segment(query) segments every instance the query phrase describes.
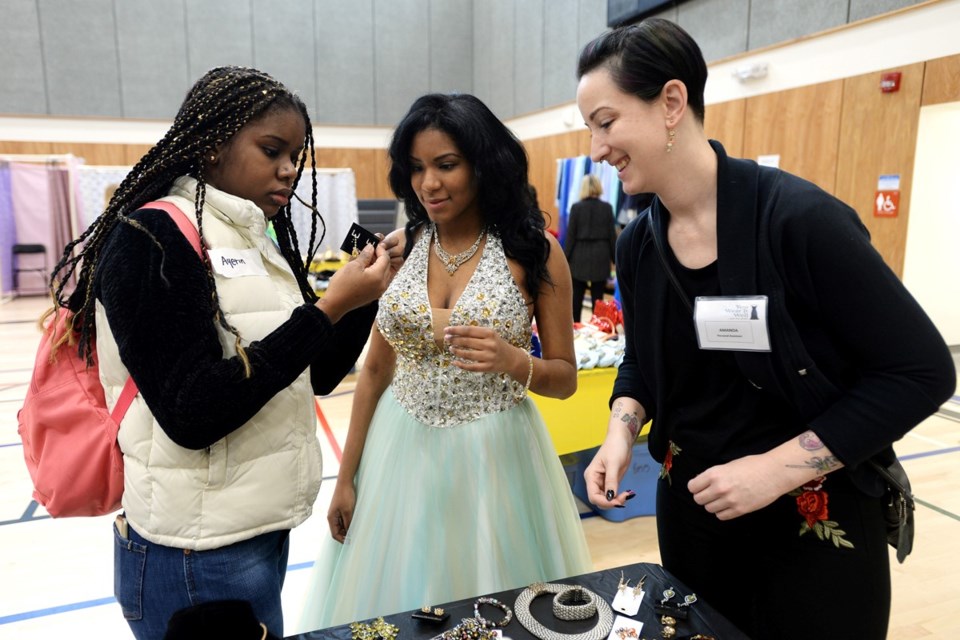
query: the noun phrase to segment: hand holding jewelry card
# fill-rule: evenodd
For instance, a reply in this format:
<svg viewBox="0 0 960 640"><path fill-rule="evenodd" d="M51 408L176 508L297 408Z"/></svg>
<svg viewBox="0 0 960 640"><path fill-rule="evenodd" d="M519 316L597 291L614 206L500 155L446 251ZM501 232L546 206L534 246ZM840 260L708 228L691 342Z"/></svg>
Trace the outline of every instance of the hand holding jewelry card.
<svg viewBox="0 0 960 640"><path fill-rule="evenodd" d="M340 247L341 250L355 258L369 243L376 247L380 240L376 235L354 222L350 228Z"/></svg>

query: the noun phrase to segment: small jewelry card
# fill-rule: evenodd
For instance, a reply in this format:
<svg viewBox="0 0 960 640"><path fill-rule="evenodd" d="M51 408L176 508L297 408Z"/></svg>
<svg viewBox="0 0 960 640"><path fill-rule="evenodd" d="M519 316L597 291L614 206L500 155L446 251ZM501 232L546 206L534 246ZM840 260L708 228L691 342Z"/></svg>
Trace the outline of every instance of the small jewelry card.
<svg viewBox="0 0 960 640"><path fill-rule="evenodd" d="M626 617L618 615L615 619L610 633L607 638L609 640L640 640L643 626L643 622Z"/></svg>
<svg viewBox="0 0 960 640"><path fill-rule="evenodd" d="M341 250L355 258L369 243L376 247L380 240L376 235L354 222L350 228L340 247Z"/></svg>
<svg viewBox="0 0 960 640"><path fill-rule="evenodd" d="M634 616L638 613L644 594L643 590L637 590L633 588L627 588L622 590L618 590L611 605L614 610L628 616Z"/></svg>

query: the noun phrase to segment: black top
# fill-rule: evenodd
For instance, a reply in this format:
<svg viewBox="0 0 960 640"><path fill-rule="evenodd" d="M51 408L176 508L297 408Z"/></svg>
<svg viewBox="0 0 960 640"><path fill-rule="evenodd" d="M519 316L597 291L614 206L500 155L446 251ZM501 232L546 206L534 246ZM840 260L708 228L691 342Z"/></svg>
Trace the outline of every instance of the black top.
<svg viewBox="0 0 960 640"><path fill-rule="evenodd" d="M240 357L225 358L216 328L210 282L202 262L174 222L164 211L143 209L130 216L155 238L128 224L118 224L105 243L95 277L95 294L103 305L122 360L159 425L173 442L190 449L204 449L246 423L276 394L288 386L309 366L313 388L316 394L330 393L354 365L369 335L377 307L375 303L346 314L333 326L325 314L310 303L294 309L292 316L263 339L245 346L253 374L246 379Z"/></svg>
<svg viewBox="0 0 960 640"><path fill-rule="evenodd" d="M569 262L572 277L577 280L594 282L599 281L605 282L610 275L611 265L614 260L617 234L613 211L610 204L597 198L586 198L576 203L571 207L569 219L564 239L564 252Z"/></svg>
<svg viewBox="0 0 960 640"><path fill-rule="evenodd" d="M745 448L757 452L766 451L782 443L787 432L801 433L806 427L792 415L783 401L754 387L742 373L731 351L699 349L694 318L676 290L670 289L665 305L665 325L671 329L664 334L666 392L662 408L658 415L658 437L664 437L682 444L685 455L725 462L741 457ZM669 246L665 245L668 260L681 285L690 298L721 295L716 262L699 269L689 269L680 264ZM792 427L784 423L793 419Z"/></svg>
<svg viewBox="0 0 960 640"><path fill-rule="evenodd" d="M783 415L780 443L793 436L798 419L811 428L847 467L856 466L877 454L890 451L889 445L939 408L957 388L952 356L937 329L870 243L868 233L854 210L814 185L795 176L745 160L728 158L720 144L710 141L718 157L718 277L722 295L767 295L771 352L734 353L738 368L765 392L788 401L792 415ZM617 242L617 276L624 302L625 354L611 397L628 396L639 401L654 421L649 447L654 458L662 462L668 439L656 420L673 410L665 363L673 357L664 341L669 330L666 302L673 293L650 237L649 217L666 247L666 215L658 198L649 209L627 226ZM757 444L732 437L726 456L754 454ZM799 339L788 330L795 325Z"/></svg>

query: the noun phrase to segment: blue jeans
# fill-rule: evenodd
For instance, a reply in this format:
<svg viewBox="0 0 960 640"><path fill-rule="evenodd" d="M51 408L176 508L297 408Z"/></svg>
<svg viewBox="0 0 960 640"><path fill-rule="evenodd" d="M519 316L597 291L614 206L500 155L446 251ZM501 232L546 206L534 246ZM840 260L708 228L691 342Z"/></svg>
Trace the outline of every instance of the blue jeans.
<svg viewBox="0 0 960 640"><path fill-rule="evenodd" d="M218 549L198 551L167 547L147 541L130 527L127 538L122 537L114 524L114 584L115 596L137 640L160 640L164 636L169 618L177 610L204 602L229 599L246 600L250 602L257 617L275 635L283 637L283 621L281 605L281 591L285 576L289 549L289 530L268 533Z"/></svg>

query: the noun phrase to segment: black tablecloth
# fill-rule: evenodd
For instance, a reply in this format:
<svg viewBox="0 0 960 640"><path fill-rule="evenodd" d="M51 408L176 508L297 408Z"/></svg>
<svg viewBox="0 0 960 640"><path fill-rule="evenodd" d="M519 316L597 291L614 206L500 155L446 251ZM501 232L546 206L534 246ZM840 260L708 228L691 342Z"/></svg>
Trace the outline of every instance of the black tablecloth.
<svg viewBox="0 0 960 640"><path fill-rule="evenodd" d="M640 563L554 581L561 584L583 585L611 604L614 598L621 574L634 585L641 576L646 575L644 586L645 595L638 614L632 618L644 623L642 636L660 639L660 617L653 609L662 597L662 590L673 586L680 598L691 593L690 589L675 579L659 565ZM473 617L474 598L447 603L423 603L435 607L439 606L451 615L441 626L411 618L412 611L384 616L385 621L399 628L397 640L427 640L458 624L462 618ZM677 625L677 639L698 633L712 636L718 640L750 640L702 599L690 606L689 618ZM585 633L596 624L596 616L586 621L566 622L554 617L552 611L552 597L545 594L534 599L530 611L538 621L548 628L564 634ZM287 640L329 639L350 640L352 634L348 624L291 636ZM503 635L516 640L535 639L520 623L515 616L503 630ZM513 609L517 596L525 589L519 588L488 595L497 599ZM488 619L499 619L498 611L485 605L480 612Z"/></svg>

